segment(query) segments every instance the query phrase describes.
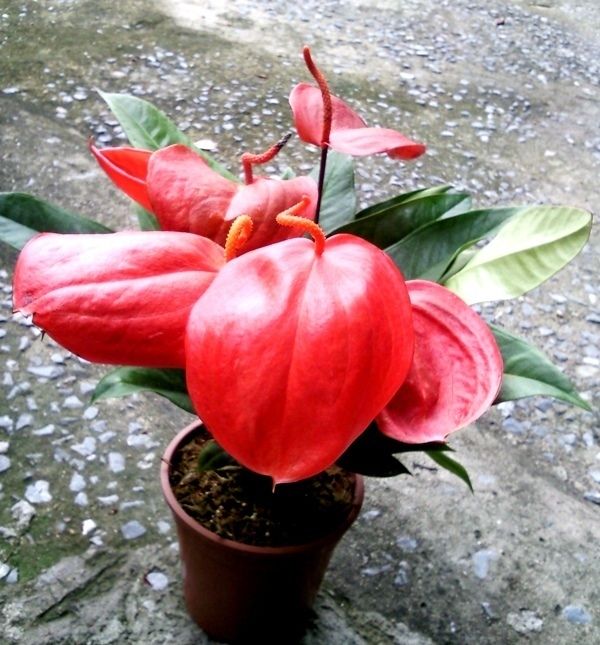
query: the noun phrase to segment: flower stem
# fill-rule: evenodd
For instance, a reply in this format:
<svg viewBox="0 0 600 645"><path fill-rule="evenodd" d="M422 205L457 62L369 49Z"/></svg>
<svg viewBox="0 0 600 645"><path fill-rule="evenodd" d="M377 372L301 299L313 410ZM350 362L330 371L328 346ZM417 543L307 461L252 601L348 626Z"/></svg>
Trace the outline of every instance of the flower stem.
<svg viewBox="0 0 600 645"><path fill-rule="evenodd" d="M326 167L328 153L328 149L329 149L327 145L323 145L321 149L321 153L319 170L318 185L318 197L314 221L318 224L319 223L320 211L324 187Z"/></svg>

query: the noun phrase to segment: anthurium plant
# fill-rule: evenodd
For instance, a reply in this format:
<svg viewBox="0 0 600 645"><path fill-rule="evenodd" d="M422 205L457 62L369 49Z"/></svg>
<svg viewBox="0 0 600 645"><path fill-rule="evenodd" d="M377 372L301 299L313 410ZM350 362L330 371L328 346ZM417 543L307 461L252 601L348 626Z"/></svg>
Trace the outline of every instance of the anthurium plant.
<svg viewBox="0 0 600 645"><path fill-rule="evenodd" d="M241 180L196 146L164 114L149 103L129 95L102 94L130 140L131 147L99 148L92 141L89 148L106 175L137 204L142 231L115 231L26 194L0 195L0 238L21 250L14 273L14 307L67 349L88 360L120 366L97 384L95 399L147 390L156 392L201 418L212 437L209 463L237 463L280 484L310 478L336 463L366 475L389 476L407 472L398 455L419 449L470 484L466 471L448 453L447 436L475 421L495 403L535 395L550 396L589 409L567 378L537 349L482 317L470 305L520 296L549 278L577 255L589 237L591 214L565 206L531 206L472 209L470 195L444 185L401 194L357 211L352 157L382 153L406 162L425 153L425 146L389 128L369 127L349 105L331 94L327 81L305 47L304 60L316 84L300 83L289 96L296 136L320 152L313 174L283 178L259 176L260 167L281 152L288 136L261 154L241 154Z"/></svg>

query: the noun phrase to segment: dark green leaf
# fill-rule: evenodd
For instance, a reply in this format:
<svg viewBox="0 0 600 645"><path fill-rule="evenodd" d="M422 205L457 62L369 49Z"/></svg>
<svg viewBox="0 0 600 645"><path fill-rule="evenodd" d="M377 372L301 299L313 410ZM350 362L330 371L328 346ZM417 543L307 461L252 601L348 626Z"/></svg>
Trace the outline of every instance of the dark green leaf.
<svg viewBox="0 0 600 645"><path fill-rule="evenodd" d="M389 247L422 226L438 219L443 215L461 204L469 201L469 195L465 193L446 193L415 198L407 200L402 200L402 196L385 202L385 207L376 209L372 206L370 214L350 222L336 229L333 233L350 233L361 237L371 242L380 248Z"/></svg>
<svg viewBox="0 0 600 645"><path fill-rule="evenodd" d="M353 453L351 454L345 454L336 462L339 466L349 471L365 476L386 478L406 474L413 474L399 460L392 455L388 454L374 455Z"/></svg>
<svg viewBox="0 0 600 645"><path fill-rule="evenodd" d="M458 254L487 236L516 214L524 210L524 208L514 207L472 211L452 217L437 220L419 228L386 250L402 271L406 279L422 278L434 281L439 281Z"/></svg>
<svg viewBox="0 0 600 645"><path fill-rule="evenodd" d="M212 439L209 439L203 446L198 457L197 470L200 473L220 469L225 467L238 465L236 461Z"/></svg>
<svg viewBox="0 0 600 645"><path fill-rule="evenodd" d="M157 219L155 215L145 209L141 205L135 204L135 210L139 225L141 230L146 231L161 230Z"/></svg>
<svg viewBox="0 0 600 645"><path fill-rule="evenodd" d="M160 110L147 101L130 95L99 92L121 125L132 146L149 150L157 150L173 144L182 144L192 149L208 163L211 168L223 176L233 181L239 181L236 177L228 171L210 155L194 146L190 138L178 129L176 125Z"/></svg>
<svg viewBox="0 0 600 645"><path fill-rule="evenodd" d="M4 241L14 247L20 249L28 239L38 232L77 233L110 233L110 229L95 221L69 212L59 207L25 193L0 193L0 240ZM11 222L15 222L16 226L12 226Z"/></svg>
<svg viewBox="0 0 600 645"><path fill-rule="evenodd" d="M116 369L105 376L97 385L92 400L96 401L101 399L126 396L138 392L149 391L154 392L166 398L187 412L194 413L193 405L187 393L184 370L174 369L162 369L127 367L122 367Z"/></svg>
<svg viewBox="0 0 600 645"><path fill-rule="evenodd" d="M591 410L589 404L580 397L574 386L569 380L541 351L530 345L524 340L494 325L490 325L502 354L504 362L504 373L502 385L496 403L513 400L535 395L548 396L562 400L587 410Z"/></svg>
<svg viewBox="0 0 600 645"><path fill-rule="evenodd" d="M356 218L363 218L377 213L382 210L386 210L391 207L413 200L446 193L454 188L450 185L442 185L440 186L420 189L397 195L389 199L372 205L356 213Z"/></svg>
<svg viewBox="0 0 600 645"><path fill-rule="evenodd" d="M348 470L368 476L387 477L403 474L410 474L409 470L397 459L393 456L394 454L421 451L446 451L451 449L445 443L435 442L420 444L409 444L397 441L382 434L379 430L376 422L372 422L369 426L351 445L337 462L342 467Z"/></svg>
<svg viewBox="0 0 600 645"><path fill-rule="evenodd" d="M356 198L354 182L354 167L352 157L333 151L328 151L323 198L322 197L319 222L320 226L328 233L345 222L351 220L356 210ZM318 182L319 168L317 166L310 174Z"/></svg>
<svg viewBox="0 0 600 645"><path fill-rule="evenodd" d="M427 450L427 455L436 463L440 466L461 479L469 488L473 493L473 489L471 481L467 471L462 465L443 452L437 451L432 452Z"/></svg>

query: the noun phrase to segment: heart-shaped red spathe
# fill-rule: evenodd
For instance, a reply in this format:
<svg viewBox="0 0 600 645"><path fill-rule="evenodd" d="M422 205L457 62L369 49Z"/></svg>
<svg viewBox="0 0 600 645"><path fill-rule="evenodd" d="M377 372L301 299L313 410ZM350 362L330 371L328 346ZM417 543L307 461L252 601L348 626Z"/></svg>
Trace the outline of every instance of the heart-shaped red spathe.
<svg viewBox="0 0 600 645"><path fill-rule="evenodd" d="M473 422L491 406L496 397L502 381L503 369L502 357L494 337L484 320L455 294L439 284L422 280L406 282L412 303L415 335L414 359L407 377L401 388L377 418L379 429L385 434L405 443L421 443L444 440L448 434Z"/></svg>
<svg viewBox="0 0 600 645"><path fill-rule="evenodd" d="M323 252L319 256L312 241L297 238L252 251L227 263L191 312L186 335L186 367L189 392L199 415L217 442L247 468L271 477L275 483L291 482L315 475L330 466L360 434L396 392L408 372L414 350L411 309L404 280L392 261L376 247L355 236L339 235L326 240Z"/></svg>
<svg viewBox="0 0 600 645"><path fill-rule="evenodd" d="M104 363L153 367L184 367L184 333L190 311L224 263L223 248L208 239L187 233L167 232L122 232L102 235L64 235L48 233L34 237L22 250L15 268L13 296L15 310L33 316L33 322L66 348L87 360Z"/></svg>

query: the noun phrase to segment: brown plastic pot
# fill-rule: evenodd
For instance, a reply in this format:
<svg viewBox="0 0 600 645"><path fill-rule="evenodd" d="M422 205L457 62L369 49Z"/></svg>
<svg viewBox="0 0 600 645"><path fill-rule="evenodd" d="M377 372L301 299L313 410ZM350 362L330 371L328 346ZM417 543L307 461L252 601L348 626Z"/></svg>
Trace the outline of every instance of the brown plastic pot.
<svg viewBox="0 0 600 645"><path fill-rule="evenodd" d="M169 445L164 455L160 474L163 493L174 517L178 533L183 571L184 595L188 611L197 624L211 637L224 642L292 643L294 638L301 634L335 546L357 517L363 500L364 488L362 477L356 476L353 504L348 514L333 531L309 543L285 547L263 547L249 545L222 538L210 531L186 514L173 494L169 479L170 464L176 451L201 429L201 424L197 421L180 432Z"/></svg>

